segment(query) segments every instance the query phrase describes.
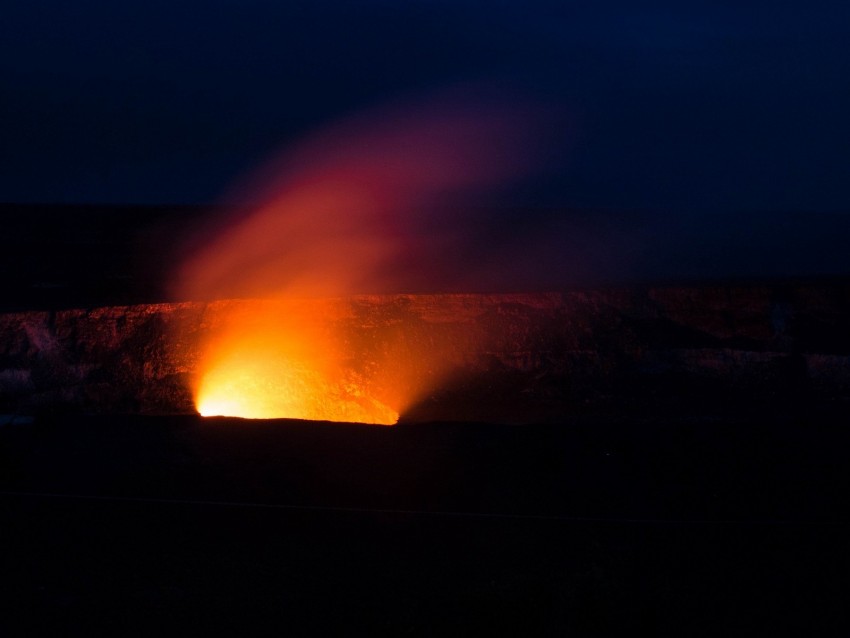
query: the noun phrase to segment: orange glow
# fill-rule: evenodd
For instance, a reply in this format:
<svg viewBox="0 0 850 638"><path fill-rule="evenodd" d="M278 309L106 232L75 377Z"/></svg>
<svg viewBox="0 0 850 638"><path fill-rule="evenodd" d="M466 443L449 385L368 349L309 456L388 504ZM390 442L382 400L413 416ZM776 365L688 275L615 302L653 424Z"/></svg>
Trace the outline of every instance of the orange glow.
<svg viewBox="0 0 850 638"><path fill-rule="evenodd" d="M397 423L398 414L383 404L363 396L354 388L332 387L323 376L301 362L293 362L266 352L245 353L236 349L231 357L218 362L205 372L199 384L197 395L197 410L203 416L233 416L263 419L286 417L300 419L368 423L390 425Z"/></svg>
<svg viewBox="0 0 850 638"><path fill-rule="evenodd" d="M256 418L276 417L392 424L400 411L426 394L448 369L446 353L411 350L398 330L383 334L380 348L367 363L355 354L327 306L294 303L292 299L340 297L373 292L418 292L463 288L488 266L477 248L481 241L480 220L470 213L464 218L455 215L469 196L530 170L529 148L537 132L526 112L517 107L443 98L411 108L382 109L335 126L266 166L247 190L256 204L250 212L222 221L180 271L177 294L183 299L256 299L219 310L218 323L200 337L202 354L194 387L197 408L202 415L218 414ZM517 261L501 250L491 260L503 271L515 269Z"/></svg>
<svg viewBox="0 0 850 638"><path fill-rule="evenodd" d="M246 418L289 418L391 425L397 422L398 412L368 395L360 378L344 365L330 325L327 304L253 300L245 302L233 302L224 306L208 340L195 387L196 408L202 416L236 416Z"/></svg>

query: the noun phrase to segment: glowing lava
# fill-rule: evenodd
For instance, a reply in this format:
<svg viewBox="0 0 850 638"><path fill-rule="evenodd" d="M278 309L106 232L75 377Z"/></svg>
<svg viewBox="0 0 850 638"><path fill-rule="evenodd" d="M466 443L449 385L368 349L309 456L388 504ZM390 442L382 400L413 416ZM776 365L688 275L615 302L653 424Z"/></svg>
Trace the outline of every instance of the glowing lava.
<svg viewBox="0 0 850 638"><path fill-rule="evenodd" d="M197 409L202 416L233 416L262 419L273 418L288 418L391 425L397 423L398 413L349 386L335 387L313 369L260 353L246 355L237 352L205 373L199 385L197 396Z"/></svg>
<svg viewBox="0 0 850 638"><path fill-rule="evenodd" d="M198 412L204 416L234 416L246 418L287 418L391 425L397 423L398 413L372 397L364 390L364 381L340 362L338 346L327 328L327 318L314 310L305 314L290 304L261 301L246 301L235 305L226 315L225 324L207 347L208 355L196 384L195 396Z"/></svg>

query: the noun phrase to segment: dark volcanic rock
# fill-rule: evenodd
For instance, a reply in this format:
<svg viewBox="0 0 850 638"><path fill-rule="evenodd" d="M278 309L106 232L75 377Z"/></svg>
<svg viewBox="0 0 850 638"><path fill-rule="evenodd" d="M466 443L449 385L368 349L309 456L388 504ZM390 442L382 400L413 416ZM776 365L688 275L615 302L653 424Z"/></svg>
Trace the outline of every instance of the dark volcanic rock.
<svg viewBox="0 0 850 638"><path fill-rule="evenodd" d="M583 413L724 415L734 411L809 407L819 402L846 402L850 396L850 283L833 282L814 285L705 286L607 290L550 294L486 295L389 295L299 302L320 308L343 337L344 358L370 391L380 396L384 380L406 374L405 381L430 390L402 415L409 420L451 419L529 422ZM29 413L67 409L97 412L185 413L194 411L189 386L200 357L198 343L221 327L229 313L255 301L223 301L210 303L160 304L0 315L0 413ZM439 373L428 363L440 359Z"/></svg>

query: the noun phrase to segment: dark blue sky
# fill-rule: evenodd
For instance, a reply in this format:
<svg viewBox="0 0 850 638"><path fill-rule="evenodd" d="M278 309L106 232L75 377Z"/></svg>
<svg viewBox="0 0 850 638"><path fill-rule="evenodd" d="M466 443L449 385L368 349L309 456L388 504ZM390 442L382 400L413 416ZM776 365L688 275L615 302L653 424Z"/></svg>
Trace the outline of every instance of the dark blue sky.
<svg viewBox="0 0 850 638"><path fill-rule="evenodd" d="M495 79L559 105L570 117L570 130L548 176L526 187L516 198L563 207L687 212L850 211L850 10L847 3L663 2L503 2L443 1L283 2L275 0L133 2L13 0L4 4L0 37L0 201L180 203L213 203L230 183L277 148L350 111L399 95L471 80Z"/></svg>

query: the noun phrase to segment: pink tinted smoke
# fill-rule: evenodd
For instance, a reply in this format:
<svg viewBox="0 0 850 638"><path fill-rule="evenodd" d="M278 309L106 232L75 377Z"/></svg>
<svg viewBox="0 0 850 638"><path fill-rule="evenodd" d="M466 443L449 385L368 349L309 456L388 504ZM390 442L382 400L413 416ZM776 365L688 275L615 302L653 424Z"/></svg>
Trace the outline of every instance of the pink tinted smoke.
<svg viewBox="0 0 850 638"><path fill-rule="evenodd" d="M286 296L331 296L369 292L414 292L456 287L459 281L474 287L476 267L467 257L481 240L478 215L471 204L478 196L500 190L535 171L545 118L542 110L528 103L483 101L446 95L413 105L403 104L374 110L337 123L270 161L240 187L237 197L250 203L249 212L226 220L181 270L178 294L185 299Z"/></svg>

